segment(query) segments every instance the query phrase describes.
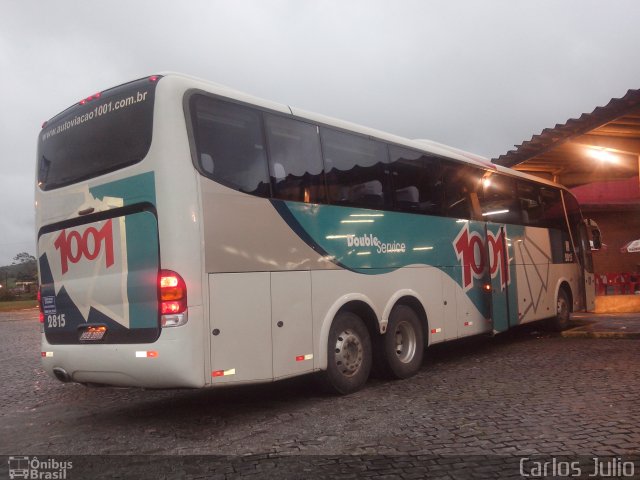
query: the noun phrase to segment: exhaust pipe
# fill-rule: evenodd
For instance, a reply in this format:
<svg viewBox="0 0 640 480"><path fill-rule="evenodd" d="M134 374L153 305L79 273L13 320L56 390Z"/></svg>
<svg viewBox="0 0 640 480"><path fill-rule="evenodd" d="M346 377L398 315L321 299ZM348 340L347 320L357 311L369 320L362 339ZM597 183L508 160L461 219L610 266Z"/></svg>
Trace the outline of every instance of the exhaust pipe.
<svg viewBox="0 0 640 480"><path fill-rule="evenodd" d="M53 372L56 378L60 381L64 383L69 383L67 382L73 381L72 380L71 376L67 373L67 371L60 367L55 367L54 369L53 367Z"/></svg>

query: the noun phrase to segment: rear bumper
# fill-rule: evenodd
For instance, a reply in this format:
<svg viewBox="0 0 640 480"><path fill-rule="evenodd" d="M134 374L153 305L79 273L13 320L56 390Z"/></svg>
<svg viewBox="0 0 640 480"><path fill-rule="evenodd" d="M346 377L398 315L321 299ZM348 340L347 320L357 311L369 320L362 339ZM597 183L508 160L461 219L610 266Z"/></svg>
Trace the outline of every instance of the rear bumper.
<svg viewBox="0 0 640 480"><path fill-rule="evenodd" d="M156 342L141 344L94 344L72 345L51 345L42 334L42 366L50 376L60 379L60 372L64 371L68 376L67 381L125 387L168 388L199 388L205 385L203 349L201 335L197 334L201 327L202 307L192 307L189 311L190 321L184 326L164 329ZM55 368L59 375L53 372Z"/></svg>

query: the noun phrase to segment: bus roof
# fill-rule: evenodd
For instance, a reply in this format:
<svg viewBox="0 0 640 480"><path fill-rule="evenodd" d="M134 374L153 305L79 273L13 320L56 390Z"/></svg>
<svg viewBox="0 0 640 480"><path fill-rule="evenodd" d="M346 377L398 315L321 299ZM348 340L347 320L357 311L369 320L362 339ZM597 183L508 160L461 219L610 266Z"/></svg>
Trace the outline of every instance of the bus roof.
<svg viewBox="0 0 640 480"><path fill-rule="evenodd" d="M492 163L488 158L454 147L430 140L424 139L410 139L343 120L260 98L215 82L181 73L168 71L158 74L163 77L172 77L184 80L187 88L198 88L214 94L241 102L253 105L324 125L357 133L380 140L473 165L482 168L502 173L567 190L564 186L551 181ZM55 118L64 113L67 109L54 117Z"/></svg>

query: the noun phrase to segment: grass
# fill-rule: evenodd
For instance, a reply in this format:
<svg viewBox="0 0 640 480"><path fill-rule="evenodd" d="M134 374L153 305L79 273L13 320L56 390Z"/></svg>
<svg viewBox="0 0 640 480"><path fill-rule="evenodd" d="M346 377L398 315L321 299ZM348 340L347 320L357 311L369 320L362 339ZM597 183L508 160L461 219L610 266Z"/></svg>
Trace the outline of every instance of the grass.
<svg viewBox="0 0 640 480"><path fill-rule="evenodd" d="M0 312L6 312L37 307L37 300L17 300L15 301L0 301Z"/></svg>

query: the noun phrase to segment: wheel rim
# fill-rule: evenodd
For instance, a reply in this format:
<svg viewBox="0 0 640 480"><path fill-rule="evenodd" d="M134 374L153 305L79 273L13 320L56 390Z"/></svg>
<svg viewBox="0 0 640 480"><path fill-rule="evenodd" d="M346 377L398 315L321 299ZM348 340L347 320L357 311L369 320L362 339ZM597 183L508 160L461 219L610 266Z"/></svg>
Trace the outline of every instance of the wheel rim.
<svg viewBox="0 0 640 480"><path fill-rule="evenodd" d="M557 314L559 318L563 321L567 319L568 319L568 305L564 297L560 296L557 301Z"/></svg>
<svg viewBox="0 0 640 480"><path fill-rule="evenodd" d="M337 336L335 348L335 362L338 369L345 376L350 377L356 374L363 363L364 353L362 341L358 335L352 329L346 329Z"/></svg>
<svg viewBox="0 0 640 480"><path fill-rule="evenodd" d="M417 346L417 340L416 333L413 327L409 322L401 321L397 326L395 330L395 352L399 360L403 363L409 363L414 358Z"/></svg>

